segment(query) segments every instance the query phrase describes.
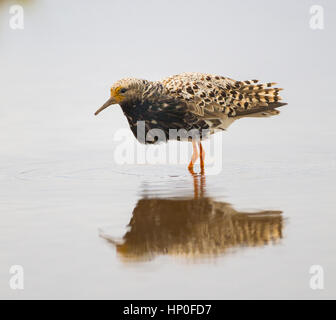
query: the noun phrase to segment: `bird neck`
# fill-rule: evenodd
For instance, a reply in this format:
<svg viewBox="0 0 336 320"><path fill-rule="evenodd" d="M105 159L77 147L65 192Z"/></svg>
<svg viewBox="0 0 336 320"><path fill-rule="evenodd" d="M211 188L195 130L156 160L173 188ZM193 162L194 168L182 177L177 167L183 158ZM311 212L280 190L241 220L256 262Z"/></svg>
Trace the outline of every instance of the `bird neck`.
<svg viewBox="0 0 336 320"><path fill-rule="evenodd" d="M148 81L143 88L142 101L147 100L155 99L155 98L160 96L163 94L164 90L164 88L161 82L159 81Z"/></svg>

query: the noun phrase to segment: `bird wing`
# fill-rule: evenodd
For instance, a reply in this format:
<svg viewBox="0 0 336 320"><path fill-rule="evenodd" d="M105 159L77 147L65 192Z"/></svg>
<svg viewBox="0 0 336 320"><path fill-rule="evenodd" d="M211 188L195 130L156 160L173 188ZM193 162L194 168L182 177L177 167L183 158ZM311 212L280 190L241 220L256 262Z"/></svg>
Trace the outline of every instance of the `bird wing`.
<svg viewBox="0 0 336 320"><path fill-rule="evenodd" d="M258 80L237 81L226 77L216 75L197 73L183 73L162 80L162 83L170 96L185 102L189 111L202 118L225 117L235 117L276 108L285 104L277 102L282 99L278 94L281 89L272 87L275 83L258 84Z"/></svg>

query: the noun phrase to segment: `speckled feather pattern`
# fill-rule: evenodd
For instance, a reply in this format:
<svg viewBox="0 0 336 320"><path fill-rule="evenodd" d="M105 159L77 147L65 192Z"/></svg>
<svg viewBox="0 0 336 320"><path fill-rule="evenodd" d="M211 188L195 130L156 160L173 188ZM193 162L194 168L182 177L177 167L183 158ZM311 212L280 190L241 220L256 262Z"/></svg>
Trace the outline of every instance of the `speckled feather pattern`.
<svg viewBox="0 0 336 320"><path fill-rule="evenodd" d="M130 78L120 80L113 86L131 88L133 93L128 99L120 104L133 132L136 137L137 121L145 121L146 133L151 129L157 128L164 131L167 139L169 139L169 129L202 130L209 130L210 134L214 133L216 129L224 130L235 120L245 116L268 116L280 113L274 109L286 104L280 103L279 88L274 88L275 83L259 84L259 80L238 81L221 76L199 73L183 73L158 81L150 81Z"/></svg>
<svg viewBox="0 0 336 320"><path fill-rule="evenodd" d="M229 116L234 117L251 109L261 107L266 107L270 104L282 100L278 94L281 89L272 87L275 83L258 84L258 80L235 81L235 80L221 76L198 73L185 73L176 75L163 80L162 82L168 93L182 100L186 101L191 111L202 117L219 112Z"/></svg>

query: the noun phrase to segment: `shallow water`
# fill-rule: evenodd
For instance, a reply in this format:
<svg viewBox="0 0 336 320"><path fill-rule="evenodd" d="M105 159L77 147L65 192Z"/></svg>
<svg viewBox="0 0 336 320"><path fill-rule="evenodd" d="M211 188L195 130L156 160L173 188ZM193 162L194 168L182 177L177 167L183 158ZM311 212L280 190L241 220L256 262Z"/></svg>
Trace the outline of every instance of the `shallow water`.
<svg viewBox="0 0 336 320"><path fill-rule="evenodd" d="M4 22L0 35L1 87L7 89L1 94L0 158L0 297L8 299L37 298L109 298L113 299L152 298L336 298L336 284L335 182L336 176L335 125L335 96L332 90L333 66L326 58L321 61L321 51L332 55L334 50L329 41L334 26L330 24L318 37L296 23L298 15L302 20L308 9L302 5L290 5L297 15L287 17L288 24L300 34L301 45L290 54L275 43L273 69L265 68L264 61L254 60L246 53L245 59L232 60L230 65L221 68L223 58L208 51L195 53L192 59L183 51L170 62L162 64L155 54L166 45L160 39L150 50L135 41L134 46L143 48L133 56L124 47L133 46L123 38L133 32L127 29L116 33L114 42L105 42L111 31L124 25L120 17L109 19L109 10L121 10L118 5L105 2L96 11L84 4L79 14L78 7L72 4L34 1L26 7L26 29L19 31L10 30L6 24L7 2L1 3L0 12ZM109 85L118 78L131 75L158 78L187 69L250 76L278 80L285 89L284 97L289 103L277 117L266 119L246 119L235 123L223 135L221 158L222 168L218 174L211 174L207 166L204 174L191 175L184 164L135 164L119 165L115 160L115 132L128 126L118 106L105 111L97 118L92 114L106 99ZM8 286L11 265L21 265L24 269L24 290L13 290ZM324 271L324 290L312 290L309 285L311 277L309 270L312 265L320 265ZM276 20L270 22L279 39L293 45L298 38ZM225 9L235 15L241 7L231 1ZM258 4L260 10L271 10L266 1ZM138 18L127 0L123 7L131 9L133 20ZM178 40L178 45L189 51L188 43ZM252 54L256 59L263 51L257 48ZM148 26L142 24L135 33L147 30ZM277 10L283 15L288 11L285 5ZM289 67L276 63L281 56ZM266 40L269 28L260 28ZM235 33L230 33L228 42L235 40ZM320 45L307 51L313 41ZM226 48L219 47L219 52L228 55ZM169 32L163 26L154 32ZM150 9L159 14L159 8L154 6ZM309 60L318 62L307 67Z"/></svg>

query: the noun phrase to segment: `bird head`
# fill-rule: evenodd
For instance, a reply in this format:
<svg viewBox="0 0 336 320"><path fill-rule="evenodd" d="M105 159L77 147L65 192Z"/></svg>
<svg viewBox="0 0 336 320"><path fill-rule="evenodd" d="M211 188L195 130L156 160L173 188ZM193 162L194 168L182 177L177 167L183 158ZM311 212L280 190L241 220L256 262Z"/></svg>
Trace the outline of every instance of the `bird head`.
<svg viewBox="0 0 336 320"><path fill-rule="evenodd" d="M110 90L111 95L109 99L105 102L103 106L98 109L95 113L97 116L101 111L114 104L118 104L120 105L125 103L129 103L141 97L144 90L148 81L139 79L128 78L122 79L113 84Z"/></svg>

